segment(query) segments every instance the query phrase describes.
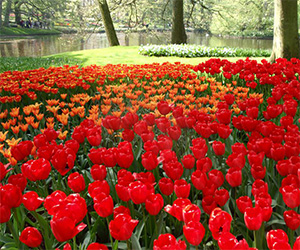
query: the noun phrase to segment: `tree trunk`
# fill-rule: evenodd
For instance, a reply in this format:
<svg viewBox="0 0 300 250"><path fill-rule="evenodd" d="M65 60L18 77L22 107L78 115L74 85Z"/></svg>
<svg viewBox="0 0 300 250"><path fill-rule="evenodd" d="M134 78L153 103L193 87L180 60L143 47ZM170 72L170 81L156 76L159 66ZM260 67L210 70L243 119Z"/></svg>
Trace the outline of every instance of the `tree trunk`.
<svg viewBox="0 0 300 250"><path fill-rule="evenodd" d="M2 4L3 0L0 0L0 30L2 27Z"/></svg>
<svg viewBox="0 0 300 250"><path fill-rule="evenodd" d="M173 0L172 20L172 28L171 43L174 44L179 44L186 43L187 41L187 37L184 26L183 9L183 0Z"/></svg>
<svg viewBox="0 0 300 250"><path fill-rule="evenodd" d="M108 6L107 1L105 0L98 0L99 5L101 14L103 21L106 33L108 40L110 46L118 46L119 44L119 43L113 23Z"/></svg>
<svg viewBox="0 0 300 250"><path fill-rule="evenodd" d="M5 15L4 20L3 26L8 27L9 27L9 16L11 12L11 10L12 0L7 0Z"/></svg>
<svg viewBox="0 0 300 250"><path fill-rule="evenodd" d="M21 21L21 8L22 2L17 2L19 1L15 2L14 10L15 14L15 20L16 24L17 24L19 25Z"/></svg>
<svg viewBox="0 0 300 250"><path fill-rule="evenodd" d="M270 58L270 62L274 62L278 58L283 58L290 59L294 57L298 59L300 55L299 48L298 21L297 8L297 0L275 0L274 5L274 23L273 46L272 53Z"/></svg>

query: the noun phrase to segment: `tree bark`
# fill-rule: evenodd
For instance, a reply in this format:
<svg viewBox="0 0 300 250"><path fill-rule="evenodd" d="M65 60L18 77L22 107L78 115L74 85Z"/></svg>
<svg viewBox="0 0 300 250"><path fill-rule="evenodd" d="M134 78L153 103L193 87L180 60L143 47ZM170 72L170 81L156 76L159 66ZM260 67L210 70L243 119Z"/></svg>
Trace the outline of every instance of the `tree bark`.
<svg viewBox="0 0 300 250"><path fill-rule="evenodd" d="M119 44L119 42L116 33L113 23L110 13L108 5L106 0L98 0L99 5L101 14L105 29L107 38L110 46L118 46Z"/></svg>
<svg viewBox="0 0 300 250"><path fill-rule="evenodd" d="M18 24L19 26L21 19L21 6L23 2L20 2L16 1L15 4L14 8L15 16L15 20L16 24Z"/></svg>
<svg viewBox="0 0 300 250"><path fill-rule="evenodd" d="M187 41L187 36L185 31L183 13L183 0L173 0L172 19L172 28L171 43L174 44L179 44L186 43Z"/></svg>
<svg viewBox="0 0 300 250"><path fill-rule="evenodd" d="M0 0L0 30L2 27L2 4L3 0Z"/></svg>
<svg viewBox="0 0 300 250"><path fill-rule="evenodd" d="M274 0L274 23L273 46L272 53L270 58L270 62L274 62L278 58L283 58L290 59L294 57L298 59L300 55L299 48L298 19L297 10L297 0Z"/></svg>
<svg viewBox="0 0 300 250"><path fill-rule="evenodd" d="M5 13L5 15L4 19L3 26L8 27L9 27L9 16L11 12L11 10L12 0L7 0L6 8Z"/></svg>

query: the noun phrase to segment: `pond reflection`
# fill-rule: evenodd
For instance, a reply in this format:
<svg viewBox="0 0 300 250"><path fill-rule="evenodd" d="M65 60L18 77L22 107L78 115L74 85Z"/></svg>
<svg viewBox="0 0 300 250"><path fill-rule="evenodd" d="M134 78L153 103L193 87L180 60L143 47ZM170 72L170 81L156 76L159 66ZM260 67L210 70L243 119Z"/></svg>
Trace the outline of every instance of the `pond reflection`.
<svg viewBox="0 0 300 250"><path fill-rule="evenodd" d="M107 40L105 33L97 34L89 34L82 36L75 34L51 35L47 36L38 36L23 38L7 38L0 40L0 49L1 57L20 57L29 56L34 57L55 54L70 51L104 48L109 46ZM272 49L272 40L247 38L233 38L210 36L204 34L188 32L188 43L193 44L209 46L223 46L244 48L265 49ZM154 32L149 33L117 33L121 45L126 46L136 46L150 44L169 44L171 36L169 32L160 33Z"/></svg>

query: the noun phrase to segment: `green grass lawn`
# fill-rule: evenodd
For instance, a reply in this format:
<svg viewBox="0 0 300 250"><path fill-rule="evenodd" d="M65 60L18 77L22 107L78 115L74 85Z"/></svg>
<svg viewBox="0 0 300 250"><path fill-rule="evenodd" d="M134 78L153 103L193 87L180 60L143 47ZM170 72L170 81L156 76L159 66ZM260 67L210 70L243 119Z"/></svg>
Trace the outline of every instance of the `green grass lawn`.
<svg viewBox="0 0 300 250"><path fill-rule="evenodd" d="M41 29L31 28L25 28L17 27L19 28L8 27L4 27L0 29L0 38L3 36L15 36L34 35L50 35L59 34L62 33L56 30Z"/></svg>
<svg viewBox="0 0 300 250"><path fill-rule="evenodd" d="M172 63L177 62L188 64L196 65L209 59L209 57L193 58L171 57L149 57L138 54L138 46L133 46L129 47L125 46L120 46L116 47L111 47L102 49L86 50L62 53L43 57L21 57L17 58L7 57L0 57L0 72L9 71L19 71L35 69L41 67L48 68L52 66L74 65L85 66L94 64L98 65L115 64L144 64L170 62ZM240 59L245 59L245 57L223 57L223 59L227 59L234 62ZM255 57L256 60L260 61L265 58L259 57Z"/></svg>
<svg viewBox="0 0 300 250"><path fill-rule="evenodd" d="M149 57L138 54L139 46L116 46L112 47L100 49L86 50L70 52L67 52L49 56L45 57L64 57L73 58L82 61L82 65L88 65L95 64L99 65L112 64L145 64L157 62L157 63L170 62L178 62L195 65L199 64L199 63L210 59L209 57L193 58L169 57ZM240 59L245 59L245 57L226 57L230 61L236 61ZM259 61L265 58L261 57L254 58Z"/></svg>

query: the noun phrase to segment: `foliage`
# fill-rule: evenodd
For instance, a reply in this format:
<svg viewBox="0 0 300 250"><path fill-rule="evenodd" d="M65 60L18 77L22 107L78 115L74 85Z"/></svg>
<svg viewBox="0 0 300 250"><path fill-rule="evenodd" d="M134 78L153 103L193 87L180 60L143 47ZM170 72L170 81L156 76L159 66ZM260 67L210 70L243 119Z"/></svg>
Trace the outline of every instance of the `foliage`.
<svg viewBox="0 0 300 250"><path fill-rule="evenodd" d="M274 4L272 0L260 0L256 1L242 0L230 2L226 0L222 0L218 2L217 7L220 12L218 13L214 13L211 24L211 32L217 34L227 35L242 36L272 36L273 32Z"/></svg>
<svg viewBox="0 0 300 250"><path fill-rule="evenodd" d="M194 57L267 57L271 55L271 51L265 50L243 49L239 48L217 47L210 47L195 45L185 45L147 45L139 47L139 53L143 55L150 56L173 56L193 58Z"/></svg>

